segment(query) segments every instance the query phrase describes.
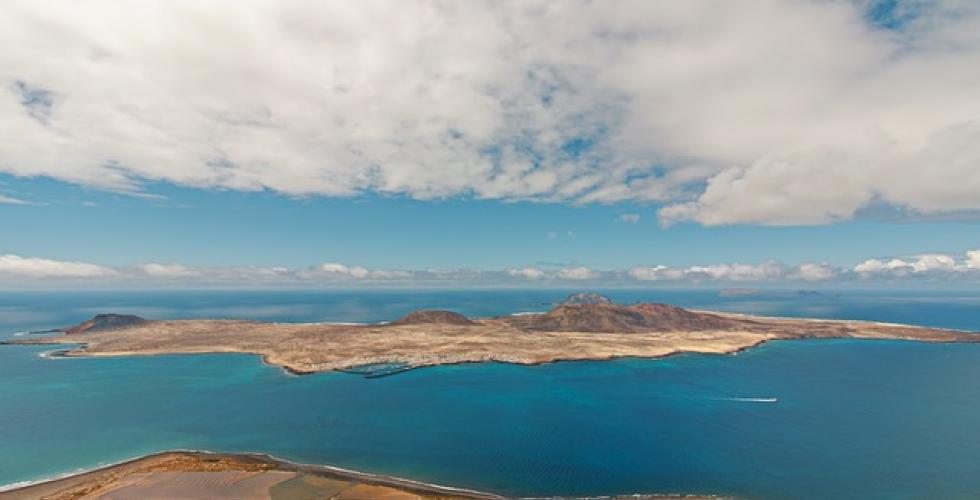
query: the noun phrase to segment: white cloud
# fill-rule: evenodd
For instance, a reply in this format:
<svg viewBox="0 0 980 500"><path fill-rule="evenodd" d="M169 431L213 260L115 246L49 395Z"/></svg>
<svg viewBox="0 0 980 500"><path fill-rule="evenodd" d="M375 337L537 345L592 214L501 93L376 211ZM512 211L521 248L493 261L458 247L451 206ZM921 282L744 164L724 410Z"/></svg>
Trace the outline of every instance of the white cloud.
<svg viewBox="0 0 980 500"><path fill-rule="evenodd" d="M581 280L594 279L599 277L599 273L588 268L579 266L580 267L575 267L563 268L557 271L557 277L561 279L572 280Z"/></svg>
<svg viewBox="0 0 980 500"><path fill-rule="evenodd" d="M704 266L691 266L685 270L685 275L694 279L709 279L725 281L752 281L775 280L782 278L785 270L783 266L776 262L770 261L758 265L748 264L720 264Z"/></svg>
<svg viewBox="0 0 980 500"><path fill-rule="evenodd" d="M506 274L513 277L521 277L530 280L538 280L545 277L546 273L540 269L532 267L526 267L522 268L513 268L505 270Z"/></svg>
<svg viewBox="0 0 980 500"><path fill-rule="evenodd" d="M342 264L336 263L325 263L318 266L316 270L322 271L327 273L348 274L350 273L350 268Z"/></svg>
<svg viewBox="0 0 980 500"><path fill-rule="evenodd" d="M199 270L192 269L180 264L170 264L148 263L136 266L138 270L147 275L158 277L185 277L196 276L200 274Z"/></svg>
<svg viewBox="0 0 980 500"><path fill-rule="evenodd" d="M966 252L967 259L966 260L966 266L971 269L980 269L980 250L973 250Z"/></svg>
<svg viewBox="0 0 980 500"><path fill-rule="evenodd" d="M0 45L19 49L0 51L0 136L19 138L0 150L0 172L23 176L48 176L75 183L125 191L138 190L144 178L203 188L276 191L290 195L345 196L367 191L404 194L421 199L450 196L566 202L668 201L659 215L664 222L692 220L705 224L820 224L846 219L875 199L917 212L980 209L980 99L980 4L952 0L916 3L915 15L898 31L870 25L863 11L868 1L789 2L761 0L750 10L735 2L695 0L665 4L642 1L602 2L269 2L142 2L16 0L0 3Z"/></svg>
<svg viewBox="0 0 980 500"><path fill-rule="evenodd" d="M410 271L398 270L373 270L369 272L369 276L375 279L384 280L390 280L411 278L414 274Z"/></svg>
<svg viewBox="0 0 980 500"><path fill-rule="evenodd" d="M980 250L970 250L959 256L931 253L899 258L869 259L849 268L813 262L792 266L778 262L709 264L680 267L663 265L639 266L627 269L596 270L583 266L570 266L550 271L531 266L508 268L500 270L462 269L426 269L412 270L380 269L330 262L307 268L248 266L191 266L175 263L168 264L150 263L126 266L108 267L92 263L54 260L9 254L0 256L0 285L21 287L36 283L46 286L59 278L75 284L81 277L85 287L111 286L183 285L190 286L225 286L238 285L307 287L327 284L367 286L374 285L525 285L553 283L557 280L578 281L586 280L605 285L625 285L649 282L672 284L718 285L730 282L750 282L783 285L805 282L830 284L920 282L943 283L980 283Z"/></svg>
<svg viewBox="0 0 980 500"><path fill-rule="evenodd" d="M873 194L868 185L852 180L856 167L829 153L815 152L806 154L799 154L793 159L780 158L760 160L747 168L734 167L725 170L709 179L705 190L696 201L667 206L659 211L660 220L666 224L684 220L693 220L706 225L718 225L744 222L780 225L815 224L829 223L851 217L857 209L869 202Z"/></svg>
<svg viewBox="0 0 980 500"><path fill-rule="evenodd" d="M0 255L0 275L8 275L31 278L96 278L114 276L117 272L109 268L90 263L67 261L62 261L32 257L23 257L11 254Z"/></svg>
<svg viewBox="0 0 980 500"><path fill-rule="evenodd" d="M369 275L369 271L365 268L359 266L349 267L345 265L337 263L324 263L317 267L316 270L327 274L331 274L349 276L356 278L364 278Z"/></svg>
<svg viewBox="0 0 980 500"><path fill-rule="evenodd" d="M962 262L958 262L956 258L950 255L942 254L922 254L904 259L895 258L885 261L874 259L867 260L855 266L853 270L861 276L866 277L877 275L900 277L916 274L945 275L968 272L977 268L980 255L980 251L967 251Z"/></svg>
<svg viewBox="0 0 980 500"><path fill-rule="evenodd" d="M628 273L631 277L637 280L643 281L674 280L682 279L684 275L684 270L671 268L663 265L648 267L635 267L630 269Z"/></svg>
<svg viewBox="0 0 980 500"><path fill-rule="evenodd" d="M641 217L639 214L631 213L625 213L619 215L618 219L620 222L631 223L635 223L639 222Z"/></svg>
<svg viewBox="0 0 980 500"><path fill-rule="evenodd" d="M687 280L692 281L747 281L776 282L788 280L819 281L826 281L839 277L839 270L827 264L805 263L797 267L789 269L774 260L760 264L726 264L700 265L683 268L678 268L661 265L650 267L634 267L628 271L628 275L637 280L646 281L668 280L673 281Z"/></svg>
<svg viewBox="0 0 980 500"><path fill-rule="evenodd" d="M916 261L912 265L913 272L923 272L940 271L944 272L957 271L958 267L954 258L948 255L938 254L926 254L918 256Z"/></svg>
<svg viewBox="0 0 980 500"><path fill-rule="evenodd" d="M792 275L806 281L826 281L837 277L838 271L833 267L823 263L805 263L797 267Z"/></svg>
<svg viewBox="0 0 980 500"><path fill-rule="evenodd" d="M20 199L0 194L0 204L11 204L18 205L29 204L27 201Z"/></svg>
<svg viewBox="0 0 980 500"><path fill-rule="evenodd" d="M883 273L889 273L901 275L907 274L912 268L912 264L900 259L891 259L887 261L883 261L878 259L869 259L855 266L853 270L857 273L864 275Z"/></svg>
<svg viewBox="0 0 980 500"><path fill-rule="evenodd" d="M407 271L397 270L370 269L360 266L349 266L338 263L325 263L315 267L311 270L303 271L299 273L301 277L310 278L351 278L361 280L365 279L378 280L389 280L409 278L412 277L412 273Z"/></svg>

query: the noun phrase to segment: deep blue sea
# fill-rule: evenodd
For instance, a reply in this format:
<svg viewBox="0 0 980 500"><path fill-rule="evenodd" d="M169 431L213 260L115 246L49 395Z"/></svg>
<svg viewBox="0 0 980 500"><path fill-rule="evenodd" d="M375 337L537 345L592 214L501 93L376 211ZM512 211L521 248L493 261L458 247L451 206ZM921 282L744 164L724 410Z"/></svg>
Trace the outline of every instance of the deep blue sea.
<svg viewBox="0 0 980 500"><path fill-rule="evenodd" d="M326 464L511 495L585 495L670 492L726 494L749 498L980 499L980 344L943 345L896 341L809 340L776 342L732 356L686 355L657 360L626 359L603 362L565 362L532 367L492 364L433 367L375 379L337 372L294 377L249 355L205 355L128 358L47 359L39 356L51 346L0 346L0 485L31 481L173 448L263 452L296 461ZM561 290L509 291L343 291L6 292L0 293L0 339L24 330L69 325L101 312L136 313L150 318L221 317L303 322L318 321L368 322L392 319L417 308L444 308L475 316L546 310L570 292ZM771 315L861 319L980 330L980 292L823 292L817 296L780 292L748 297L720 297L717 291L607 290L619 302L660 301L690 307ZM743 398L779 398L775 404Z"/></svg>

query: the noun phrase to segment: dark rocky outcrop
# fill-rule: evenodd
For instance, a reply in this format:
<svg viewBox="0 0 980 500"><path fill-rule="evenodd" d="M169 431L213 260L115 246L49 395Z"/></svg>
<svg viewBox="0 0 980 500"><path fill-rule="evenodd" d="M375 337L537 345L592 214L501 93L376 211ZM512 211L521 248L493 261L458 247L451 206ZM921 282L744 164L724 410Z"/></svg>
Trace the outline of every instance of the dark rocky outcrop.
<svg viewBox="0 0 980 500"><path fill-rule="evenodd" d="M77 334L115 330L146 323L149 321L139 316L120 314L113 314L98 314L91 319L63 330L67 334Z"/></svg>
<svg viewBox="0 0 980 500"><path fill-rule="evenodd" d="M405 316L388 324L393 325L434 324L473 325L477 324L469 319L465 316L451 311L435 310L421 310L412 312Z"/></svg>
<svg viewBox="0 0 980 500"><path fill-rule="evenodd" d="M723 329L735 327L740 323L736 320L706 313L695 312L669 305L649 303L630 305L603 304L591 304L561 305L545 314L518 316L505 319L509 323L518 328L531 331L621 332L684 331Z"/></svg>

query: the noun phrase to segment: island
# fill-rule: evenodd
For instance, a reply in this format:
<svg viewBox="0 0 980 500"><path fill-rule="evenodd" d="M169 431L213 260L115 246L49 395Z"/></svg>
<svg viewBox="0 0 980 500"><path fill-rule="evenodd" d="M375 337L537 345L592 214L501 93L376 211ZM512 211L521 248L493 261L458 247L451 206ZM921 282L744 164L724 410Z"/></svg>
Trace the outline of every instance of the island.
<svg viewBox="0 0 980 500"><path fill-rule="evenodd" d="M625 357L657 358L680 353L732 354L774 340L828 338L895 339L929 342L980 342L980 335L970 332L905 325L859 321L765 317L685 309L667 304L645 303L622 305L593 294L578 294L547 312L485 318L468 318L452 311L415 311L397 320L378 324L276 323L230 319L150 320L131 315L101 314L81 324L61 329L60 334L7 341L11 344L73 344L58 356L122 356L209 353L247 353L261 356L265 362L298 374L338 370L376 377L419 367L447 364L486 362L538 364L564 360L601 360Z"/></svg>

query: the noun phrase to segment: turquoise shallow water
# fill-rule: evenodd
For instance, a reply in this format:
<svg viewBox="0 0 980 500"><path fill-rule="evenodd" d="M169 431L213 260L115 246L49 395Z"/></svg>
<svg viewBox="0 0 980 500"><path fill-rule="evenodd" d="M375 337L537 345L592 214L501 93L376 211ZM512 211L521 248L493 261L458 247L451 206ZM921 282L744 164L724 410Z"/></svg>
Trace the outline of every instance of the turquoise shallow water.
<svg viewBox="0 0 980 500"><path fill-rule="evenodd" d="M293 378L245 354L103 359L43 359L43 347L0 347L0 485L37 479L170 448L265 452L298 461L327 464L515 495L578 495L648 492L719 493L755 498L978 498L980 490L980 345L941 345L891 341L822 340L777 342L733 356L686 355L660 360L625 359L609 362L570 362L531 367L491 364L432 367L374 380L339 372ZM160 318L179 315L163 309L204 316L223 308L230 316L299 321L388 319L417 306L453 308L471 314L499 314L487 301L510 311L542 309L565 292L459 292L379 295L334 292L319 294L184 292L161 296L132 294L8 294L0 297L0 310L7 312L5 329L58 325L96 310L158 308ZM923 324L980 329L976 296L957 294L890 295L852 293L845 297L720 299L711 292L655 292L673 303L783 314L811 315L818 305L827 314L846 317L873 311L881 321L919 314ZM742 398L779 398L776 404ZM641 300L638 292L618 292Z"/></svg>

